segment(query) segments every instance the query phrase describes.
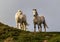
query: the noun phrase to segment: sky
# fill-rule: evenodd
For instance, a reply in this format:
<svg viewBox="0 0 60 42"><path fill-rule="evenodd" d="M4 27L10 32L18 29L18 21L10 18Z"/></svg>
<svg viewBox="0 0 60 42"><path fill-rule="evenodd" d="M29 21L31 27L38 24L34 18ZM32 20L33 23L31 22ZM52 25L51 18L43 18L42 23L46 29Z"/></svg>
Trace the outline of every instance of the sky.
<svg viewBox="0 0 60 42"><path fill-rule="evenodd" d="M17 11L17 10L21 9L22 10L25 15L26 13L27 19L28 24L29 22L29 26L27 27L29 31L33 31L34 30L33 19L32 9L36 8L38 12L39 15L44 15L46 20L46 22L49 28L47 28L47 31L60 31L60 0L0 0L0 22L2 22L10 26L16 27L14 26L16 26L15 19L15 14ZM38 32L38 28L36 28L37 30ZM43 30L44 32L44 27Z"/></svg>

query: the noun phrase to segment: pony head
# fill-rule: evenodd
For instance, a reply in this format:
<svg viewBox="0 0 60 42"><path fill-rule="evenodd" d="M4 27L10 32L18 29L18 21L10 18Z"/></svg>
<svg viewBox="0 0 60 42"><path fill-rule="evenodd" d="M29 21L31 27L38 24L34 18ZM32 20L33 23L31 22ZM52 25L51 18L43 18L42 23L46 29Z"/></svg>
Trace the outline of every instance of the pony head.
<svg viewBox="0 0 60 42"><path fill-rule="evenodd" d="M22 11L20 10L17 11L21 14L22 14Z"/></svg>
<svg viewBox="0 0 60 42"><path fill-rule="evenodd" d="M32 9L34 10L32 12L34 16L37 16L38 14L36 9Z"/></svg>

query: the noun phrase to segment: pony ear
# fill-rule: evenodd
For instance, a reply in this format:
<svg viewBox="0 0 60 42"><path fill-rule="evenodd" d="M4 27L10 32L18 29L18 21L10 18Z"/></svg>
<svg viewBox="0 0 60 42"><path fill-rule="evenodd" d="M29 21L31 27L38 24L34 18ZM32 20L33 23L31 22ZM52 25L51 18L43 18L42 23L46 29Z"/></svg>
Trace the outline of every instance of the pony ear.
<svg viewBox="0 0 60 42"><path fill-rule="evenodd" d="M37 11L37 9L32 9L35 11Z"/></svg>
<svg viewBox="0 0 60 42"><path fill-rule="evenodd" d="M18 12L21 12L21 10L18 10Z"/></svg>

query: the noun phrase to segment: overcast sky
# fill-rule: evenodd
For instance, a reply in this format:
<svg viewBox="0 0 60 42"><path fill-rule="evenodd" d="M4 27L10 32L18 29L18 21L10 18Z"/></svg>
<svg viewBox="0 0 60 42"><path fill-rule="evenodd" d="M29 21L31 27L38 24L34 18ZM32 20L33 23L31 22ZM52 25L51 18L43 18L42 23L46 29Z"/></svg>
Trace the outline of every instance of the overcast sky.
<svg viewBox="0 0 60 42"><path fill-rule="evenodd" d="M60 0L0 0L0 22L2 22L8 25L16 27L14 26L16 26L15 19L15 14L19 8L20 9L24 12L22 13L25 13L26 14L28 22L30 25L28 26L28 30L33 31L34 27L33 29L33 20L32 22L33 18L32 9L35 8L36 8L39 14L40 15L44 15L47 23L47 25L50 27L46 30L49 31L60 31ZM44 32L44 29L43 30Z"/></svg>

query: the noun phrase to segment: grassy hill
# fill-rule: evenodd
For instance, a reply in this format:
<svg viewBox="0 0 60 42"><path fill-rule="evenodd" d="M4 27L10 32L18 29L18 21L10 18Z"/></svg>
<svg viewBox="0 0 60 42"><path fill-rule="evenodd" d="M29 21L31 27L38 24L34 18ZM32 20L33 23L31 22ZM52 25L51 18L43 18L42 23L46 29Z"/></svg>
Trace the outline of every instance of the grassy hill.
<svg viewBox="0 0 60 42"><path fill-rule="evenodd" d="M13 27L9 27L9 26L4 24L0 22L0 42L42 42L46 41L51 42L60 42L60 32L35 32L37 33L26 31L20 30Z"/></svg>

